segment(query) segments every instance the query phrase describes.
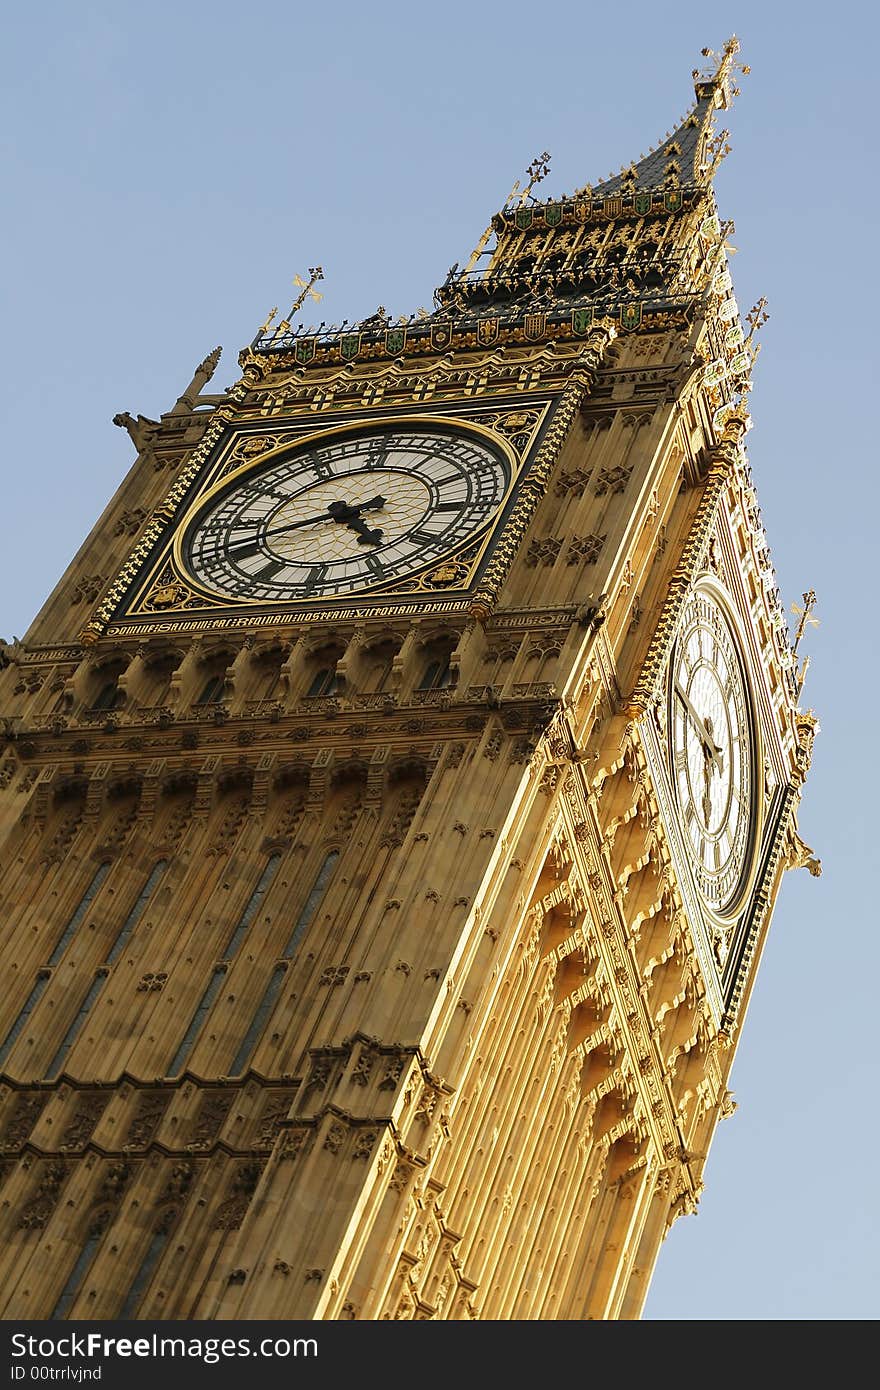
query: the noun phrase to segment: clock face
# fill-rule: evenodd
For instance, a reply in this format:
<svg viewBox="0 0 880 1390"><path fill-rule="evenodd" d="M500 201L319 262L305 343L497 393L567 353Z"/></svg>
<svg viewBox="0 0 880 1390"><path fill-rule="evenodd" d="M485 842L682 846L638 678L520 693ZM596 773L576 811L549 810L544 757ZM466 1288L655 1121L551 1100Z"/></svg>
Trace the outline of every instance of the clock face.
<svg viewBox="0 0 880 1390"><path fill-rule="evenodd" d="M748 865L753 835L755 784L755 755L749 696L737 642L723 606L708 588L701 587L688 599L671 661L669 696L669 731L673 777L686 848L700 889L707 902L720 913L732 906L740 893Z"/></svg>
<svg viewBox="0 0 880 1390"><path fill-rule="evenodd" d="M312 600L366 590L398 580L435 565L483 531L494 519L512 481L508 459L487 444L469 435L400 427L376 432L329 436L314 444L272 458L238 474L204 503L184 527L181 559L200 584L217 593L259 601Z"/></svg>

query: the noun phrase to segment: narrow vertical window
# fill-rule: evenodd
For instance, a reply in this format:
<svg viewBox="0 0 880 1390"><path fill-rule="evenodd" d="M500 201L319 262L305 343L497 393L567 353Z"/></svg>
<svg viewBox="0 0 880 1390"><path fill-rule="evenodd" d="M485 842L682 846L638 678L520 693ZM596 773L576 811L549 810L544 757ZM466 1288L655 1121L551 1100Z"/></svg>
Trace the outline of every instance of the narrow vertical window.
<svg viewBox="0 0 880 1390"><path fill-rule="evenodd" d="M225 685L225 677L219 674L213 676L208 679L194 703L198 705L217 703L221 701L224 693Z"/></svg>
<svg viewBox="0 0 880 1390"><path fill-rule="evenodd" d="M276 872L281 857L278 852L270 856L257 884L252 893L243 911L223 953L223 959L229 959L236 954L245 932L251 924Z"/></svg>
<svg viewBox="0 0 880 1390"><path fill-rule="evenodd" d="M90 883L64 930L47 962L48 967L54 967L63 953L107 876L111 866L109 862L104 862L99 866Z"/></svg>
<svg viewBox="0 0 880 1390"><path fill-rule="evenodd" d="M182 1069L205 1019L216 999L221 987L228 963L235 955L271 883L280 861L280 853L271 855L236 925L223 953L222 963L215 966L212 976L195 1011L182 1041L171 1061L166 1074L174 1077Z"/></svg>
<svg viewBox="0 0 880 1390"><path fill-rule="evenodd" d="M228 1076L237 1076L244 1070L252 1054L257 1040L261 1034L267 1019L276 1002L288 968L286 963L279 963L275 967L269 984L259 1004L247 1033L229 1069Z"/></svg>
<svg viewBox="0 0 880 1390"><path fill-rule="evenodd" d="M104 862L98 868L73 913L69 919L44 968L40 972L36 981L22 1008L10 1028L0 1047L0 1065L4 1064L50 980L52 968L57 964L110 871L110 862Z"/></svg>
<svg viewBox="0 0 880 1390"><path fill-rule="evenodd" d="M95 1255L98 1246L111 1220L111 1212L105 1211L99 1214L90 1226L87 1239L82 1247L69 1276L49 1317L50 1320L63 1320L67 1317Z"/></svg>
<svg viewBox="0 0 880 1390"><path fill-rule="evenodd" d="M306 698L312 698L331 695L335 694L339 686L339 681L334 668L326 667L318 670L314 675L310 685L306 692Z"/></svg>
<svg viewBox="0 0 880 1390"><path fill-rule="evenodd" d="M104 969L96 975L46 1072L46 1079L54 1079L62 1067L95 1001L100 993L108 972ZM154 867L135 903L124 922L106 958L108 967L114 963L130 936L167 864L167 860L160 860Z"/></svg>
<svg viewBox="0 0 880 1390"><path fill-rule="evenodd" d="M29 1017L42 994L45 990L51 978L51 972L44 971L38 978L28 997L6 1036L0 1049L0 1067L4 1064L15 1043L23 1030Z"/></svg>
<svg viewBox="0 0 880 1390"><path fill-rule="evenodd" d="M149 876L144 887L122 926L119 933L106 957L106 963L112 965L116 961L127 942L143 911L147 901L151 895L159 879L167 866L167 861L163 859L157 862Z"/></svg>
<svg viewBox="0 0 880 1390"><path fill-rule="evenodd" d="M446 688L451 684L450 658L447 656L443 658L431 661L426 667L417 689L422 690L430 690Z"/></svg>
<svg viewBox="0 0 880 1390"><path fill-rule="evenodd" d="M214 968L211 979L198 1004L182 1041L167 1069L167 1075L176 1076L182 1068L205 1018L216 999L226 973L226 965L221 965Z"/></svg>
<svg viewBox="0 0 880 1390"><path fill-rule="evenodd" d="M327 855L323 863L282 954L282 958L291 958L300 944L301 939L312 920L318 905L339 858L339 851L334 850Z"/></svg>
<svg viewBox="0 0 880 1390"><path fill-rule="evenodd" d="M92 711L110 711L116 706L120 692L115 678L102 686L90 707Z"/></svg>
<svg viewBox="0 0 880 1390"><path fill-rule="evenodd" d="M132 1317L142 1296L152 1277L167 1244L177 1212L171 1210L166 1212L154 1232L118 1316L121 1321Z"/></svg>
<svg viewBox="0 0 880 1390"><path fill-rule="evenodd" d="M227 1074L231 1076L239 1075L247 1066L256 1044L277 1001L287 970L287 961L295 954L305 932L313 918L339 857L339 851L331 851L325 858L314 884L301 911L256 1011L250 1026Z"/></svg>
<svg viewBox="0 0 880 1390"><path fill-rule="evenodd" d="M102 971L95 977L84 998L79 1010L67 1030L58 1049L45 1073L47 1080L54 1080L60 1071L86 1018L103 986L107 973Z"/></svg>

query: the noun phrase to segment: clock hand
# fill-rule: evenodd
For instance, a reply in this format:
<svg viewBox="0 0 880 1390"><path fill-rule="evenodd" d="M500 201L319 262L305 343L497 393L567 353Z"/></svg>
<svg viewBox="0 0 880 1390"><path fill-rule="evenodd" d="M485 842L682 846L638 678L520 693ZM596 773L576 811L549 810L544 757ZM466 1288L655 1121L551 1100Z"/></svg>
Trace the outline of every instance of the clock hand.
<svg viewBox="0 0 880 1390"><path fill-rule="evenodd" d="M349 522L362 511L367 510L382 509L386 503L386 499L378 495L372 499L363 503L349 504L338 500L328 505L327 511L333 519L343 523Z"/></svg>
<svg viewBox="0 0 880 1390"><path fill-rule="evenodd" d="M704 723L688 696L680 684L676 682L675 691L686 710L690 715L704 749L704 753L708 753L720 776L723 776L723 768L722 751L711 736Z"/></svg>
<svg viewBox="0 0 880 1390"><path fill-rule="evenodd" d="M267 530L259 539L261 542L269 538L318 523L331 520L343 524L348 524L359 516L360 511L379 509L386 505L386 499L378 495L367 502L351 505L342 501L330 503L324 513ZM252 548L256 542L253 537L226 545L226 553Z"/></svg>
<svg viewBox="0 0 880 1390"><path fill-rule="evenodd" d="M370 529L360 516L356 515L346 520L348 528L358 532L358 543L377 545L382 544L383 532L380 528Z"/></svg>
<svg viewBox="0 0 880 1390"><path fill-rule="evenodd" d="M702 807L705 824L708 830L710 824L712 808L711 799L712 753L708 746L704 744L703 749L704 758L703 769L704 790L702 800Z"/></svg>

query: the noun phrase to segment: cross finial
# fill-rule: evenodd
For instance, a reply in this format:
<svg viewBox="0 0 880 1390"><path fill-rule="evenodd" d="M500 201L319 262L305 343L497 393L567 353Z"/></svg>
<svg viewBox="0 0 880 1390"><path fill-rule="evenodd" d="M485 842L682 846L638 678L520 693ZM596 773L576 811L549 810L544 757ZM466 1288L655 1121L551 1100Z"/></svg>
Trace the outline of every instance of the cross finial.
<svg viewBox="0 0 880 1390"><path fill-rule="evenodd" d="M308 297L318 303L323 298L322 294L315 290L314 286L318 280L323 280L324 274L321 266L309 269L309 282L304 281L297 273L294 277L293 283L300 291L287 316L279 324L276 330L275 337L287 332L290 327L290 322Z"/></svg>
<svg viewBox="0 0 880 1390"><path fill-rule="evenodd" d="M755 305L751 308L746 316L746 320L750 325L750 330L747 341L751 341L756 331L762 327L769 319L769 314L766 310L767 300L765 296L761 296Z"/></svg>
<svg viewBox="0 0 880 1390"><path fill-rule="evenodd" d="M508 196L503 205L504 209L522 205L530 195L533 187L545 177L549 171L550 154L545 150L533 160L526 170L530 180L523 190L519 181L515 181ZM464 281L475 268L493 233L494 228L490 225L483 234L471 255L467 264L458 278ZM458 272L458 264L455 264L447 278L447 284Z"/></svg>
<svg viewBox="0 0 880 1390"><path fill-rule="evenodd" d="M799 620L793 643L793 652L797 654L800 643L804 635L807 625L815 627L819 626L819 620L812 616L817 600L815 591L811 589L802 594L803 606L792 603L791 612L798 616Z"/></svg>
<svg viewBox="0 0 880 1390"><path fill-rule="evenodd" d="M551 155L547 150L536 156L526 170L529 177L529 181L519 197L519 205L523 204L530 195L533 187L544 179L549 172Z"/></svg>
<svg viewBox="0 0 880 1390"><path fill-rule="evenodd" d="M739 96L739 87L729 85L732 71L737 70L744 75L748 75L751 67L735 62L735 58L740 49L740 44L735 34L727 40L720 54L709 48L702 48L701 53L709 62L704 69L693 69L693 76L699 92L700 87L713 88L721 95L721 103L725 108L729 105L730 97Z"/></svg>

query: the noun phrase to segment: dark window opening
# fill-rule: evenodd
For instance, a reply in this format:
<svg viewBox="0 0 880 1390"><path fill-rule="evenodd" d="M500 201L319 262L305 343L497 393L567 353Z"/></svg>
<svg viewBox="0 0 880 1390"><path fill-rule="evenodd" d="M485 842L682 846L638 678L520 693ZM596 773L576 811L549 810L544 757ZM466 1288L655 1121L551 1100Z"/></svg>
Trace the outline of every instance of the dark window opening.
<svg viewBox="0 0 880 1390"><path fill-rule="evenodd" d="M203 705L221 702L225 686L225 679L223 675L214 675L208 679L195 703L199 705Z"/></svg>
<svg viewBox="0 0 880 1390"><path fill-rule="evenodd" d="M91 706L92 711L112 710L118 703L122 694L117 685L116 678L104 684L98 693Z"/></svg>
<svg viewBox="0 0 880 1390"><path fill-rule="evenodd" d="M446 688L451 684L450 656L446 656L431 661L426 667L421 680L417 688L421 690L430 690Z"/></svg>
<svg viewBox="0 0 880 1390"><path fill-rule="evenodd" d="M322 667L315 674L306 692L306 698L334 695L339 687L339 680L333 667Z"/></svg>

